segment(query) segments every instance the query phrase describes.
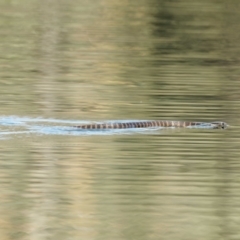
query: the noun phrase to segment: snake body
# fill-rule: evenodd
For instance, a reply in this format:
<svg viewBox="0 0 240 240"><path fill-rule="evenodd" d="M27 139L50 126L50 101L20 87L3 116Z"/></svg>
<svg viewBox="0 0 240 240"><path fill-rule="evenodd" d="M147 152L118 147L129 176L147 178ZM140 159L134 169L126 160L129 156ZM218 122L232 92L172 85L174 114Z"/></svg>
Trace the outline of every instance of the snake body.
<svg viewBox="0 0 240 240"><path fill-rule="evenodd" d="M176 121L172 121L152 120L147 120L145 121L136 121L120 122L116 122L110 123L112 122L105 123L101 123L85 124L77 126L75 126L76 128L81 129L95 130L96 129L121 129L140 128L144 128L159 127L166 128L170 127L183 128L198 128L219 129L223 129L227 128L228 125L224 122L213 122L209 123L205 122L196 122Z"/></svg>

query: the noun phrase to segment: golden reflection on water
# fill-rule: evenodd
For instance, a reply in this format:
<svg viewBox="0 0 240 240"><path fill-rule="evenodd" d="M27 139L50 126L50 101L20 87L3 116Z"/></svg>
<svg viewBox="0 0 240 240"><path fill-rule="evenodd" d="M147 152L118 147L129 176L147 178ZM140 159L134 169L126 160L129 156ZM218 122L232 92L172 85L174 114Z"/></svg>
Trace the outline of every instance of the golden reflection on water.
<svg viewBox="0 0 240 240"><path fill-rule="evenodd" d="M0 23L1 27L0 90L1 111L0 122L1 133L0 172L0 235L1 239L156 239L238 239L239 214L239 152L239 122L238 39L239 10L231 3L208 1L137 1L44 1L40 3L34 1L12 2L1 1L0 6ZM59 127L75 126L77 121L98 121L126 119L149 119L207 121L224 121L233 126L225 131L202 129L177 131L137 132L113 134L77 134L61 131Z"/></svg>

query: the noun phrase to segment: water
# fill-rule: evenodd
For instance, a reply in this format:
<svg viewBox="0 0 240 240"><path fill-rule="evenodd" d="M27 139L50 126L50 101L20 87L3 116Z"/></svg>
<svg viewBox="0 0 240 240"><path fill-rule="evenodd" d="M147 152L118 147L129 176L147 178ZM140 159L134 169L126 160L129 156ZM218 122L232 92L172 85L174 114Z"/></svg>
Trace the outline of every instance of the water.
<svg viewBox="0 0 240 240"><path fill-rule="evenodd" d="M239 91L240 87L239 76L239 5L234 1L198 1L194 0L172 1L105 1L101 0L75 1L58 1L54 0L32 1L0 1L0 104L0 190L0 238L4 240L13 239L53 239L116 240L129 239L146 240L239 239L240 210L239 201L240 173L239 154ZM152 129L113 131L72 131L72 126L83 123L130 119L151 119L207 122L226 121L231 127L225 130L199 129L172 129L168 130Z"/></svg>

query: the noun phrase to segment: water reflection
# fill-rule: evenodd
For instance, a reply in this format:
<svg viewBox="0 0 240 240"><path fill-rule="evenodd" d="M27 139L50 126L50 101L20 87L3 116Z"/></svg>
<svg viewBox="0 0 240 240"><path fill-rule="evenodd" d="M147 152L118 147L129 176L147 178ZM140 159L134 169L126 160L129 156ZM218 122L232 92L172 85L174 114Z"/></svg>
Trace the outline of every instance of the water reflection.
<svg viewBox="0 0 240 240"><path fill-rule="evenodd" d="M0 1L1 49L0 68L0 100L1 104L0 131L1 144L0 159L0 239L102 239L106 240L135 239L177 239L181 240L204 239L238 239L239 231L239 134L239 31L239 7L235 2L183 0L124 1L109 0L69 1L45 0L41 1ZM72 126L90 121L108 121L112 119L149 119L203 121L224 121L233 126L225 131L217 131L206 129L192 129L166 132L151 130L83 132L70 130Z"/></svg>

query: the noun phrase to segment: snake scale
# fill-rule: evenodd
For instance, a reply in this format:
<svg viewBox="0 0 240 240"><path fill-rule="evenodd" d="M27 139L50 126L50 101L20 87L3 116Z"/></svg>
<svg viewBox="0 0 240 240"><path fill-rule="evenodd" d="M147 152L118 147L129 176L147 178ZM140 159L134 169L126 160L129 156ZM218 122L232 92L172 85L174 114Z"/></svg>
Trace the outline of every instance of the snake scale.
<svg viewBox="0 0 240 240"><path fill-rule="evenodd" d="M81 129L95 130L96 129L120 129L141 128L162 127L166 128L170 127L183 128L198 128L219 129L223 129L227 128L228 125L224 122L213 122L209 123L205 122L195 122L177 121L173 121L153 120L147 120L145 121L138 121L118 122L100 123L86 124L75 126L76 128Z"/></svg>

